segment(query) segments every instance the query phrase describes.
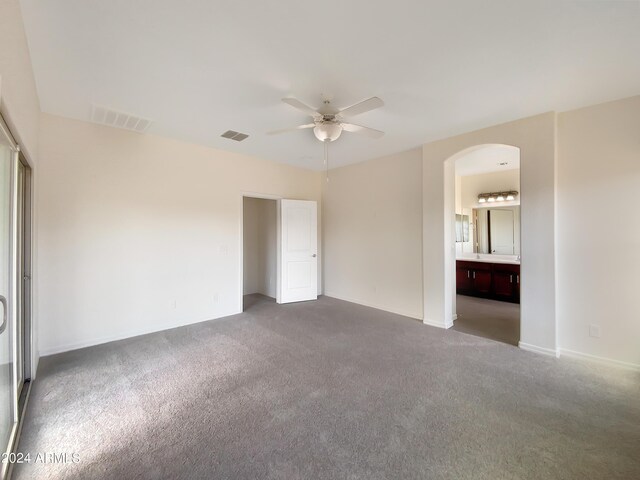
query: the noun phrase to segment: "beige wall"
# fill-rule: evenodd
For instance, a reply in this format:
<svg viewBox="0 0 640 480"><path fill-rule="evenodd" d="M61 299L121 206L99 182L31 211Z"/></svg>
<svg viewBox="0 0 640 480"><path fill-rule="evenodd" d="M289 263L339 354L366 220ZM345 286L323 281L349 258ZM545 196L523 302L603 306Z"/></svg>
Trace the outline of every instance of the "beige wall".
<svg viewBox="0 0 640 480"><path fill-rule="evenodd" d="M244 246L243 255L243 295L258 293L274 298L276 297L277 266L277 204L275 200L245 197L243 215L243 242Z"/></svg>
<svg viewBox="0 0 640 480"><path fill-rule="evenodd" d="M486 193L509 190L514 190L519 191L520 175L520 169L497 172L492 172L483 174L464 176L460 178L461 199L460 200L462 208L476 208L478 205L478 195L481 193Z"/></svg>
<svg viewBox="0 0 640 480"><path fill-rule="evenodd" d="M321 173L150 135L144 135L43 114L41 122L39 220L39 307L42 314L40 347L44 354L229 315L241 311L242 194L252 192L296 199L321 200Z"/></svg>
<svg viewBox="0 0 640 480"><path fill-rule="evenodd" d="M336 169L330 171L330 181L324 185L323 211L325 291L327 295L371 306L417 318L422 318L422 173L422 157L420 148L395 155Z"/></svg>
<svg viewBox="0 0 640 480"><path fill-rule="evenodd" d="M563 354L575 353L591 355L640 366L640 308L638 302L640 283L640 219L637 213L640 194L640 96L560 114L558 122L558 235L557 248L558 270L558 314L560 343ZM590 324L600 327L602 337L594 338L589 335Z"/></svg>
<svg viewBox="0 0 640 480"><path fill-rule="evenodd" d="M18 0L0 0L0 111L32 164L37 161L38 145L38 135L40 108L20 7Z"/></svg>
<svg viewBox="0 0 640 480"><path fill-rule="evenodd" d="M258 293L260 283L259 264L260 262L259 257L261 249L259 217L260 213L260 201L257 199L244 197L243 202L243 295Z"/></svg>

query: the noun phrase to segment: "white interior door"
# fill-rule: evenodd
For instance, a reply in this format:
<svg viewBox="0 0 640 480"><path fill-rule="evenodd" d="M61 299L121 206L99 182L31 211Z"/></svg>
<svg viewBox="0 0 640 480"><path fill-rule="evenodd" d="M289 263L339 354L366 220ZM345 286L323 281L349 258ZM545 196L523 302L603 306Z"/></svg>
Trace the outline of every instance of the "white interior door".
<svg viewBox="0 0 640 480"><path fill-rule="evenodd" d="M279 275L277 303L286 303L311 300L317 299L317 205L315 201L288 200L284 199L280 201L280 230Z"/></svg>
<svg viewBox="0 0 640 480"><path fill-rule="evenodd" d="M508 210L492 210L490 212L490 218L491 240L492 251L489 253L513 255L514 253L514 216L512 211Z"/></svg>

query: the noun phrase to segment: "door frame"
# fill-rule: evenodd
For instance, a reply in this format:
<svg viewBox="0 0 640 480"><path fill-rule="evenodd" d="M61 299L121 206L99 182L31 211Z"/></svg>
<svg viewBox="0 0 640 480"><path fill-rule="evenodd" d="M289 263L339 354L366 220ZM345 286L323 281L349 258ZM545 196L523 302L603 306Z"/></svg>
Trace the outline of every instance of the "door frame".
<svg viewBox="0 0 640 480"><path fill-rule="evenodd" d="M17 381L18 361L14 358L12 387L14 423L9 440L7 452L15 452L19 439L31 387L31 381L35 376L32 320L33 304L33 290L34 214L33 209L34 201L33 168L27 154L22 149L8 122L6 112L0 110L0 129L9 139L16 151L10 167L10 216L9 225L10 277L8 290L9 296L8 321L13 323L13 334L10 340L12 352L17 352L17 328L22 326L22 357L21 361L22 377L22 387L18 389ZM18 234L18 171L21 163L24 168L24 181L22 196L24 217L22 219L22 234ZM18 242L22 241L23 279L17 279L19 257ZM10 478L13 467L13 463L5 463L0 470L0 478ZM29 276L29 289L24 288L25 276ZM22 296L19 297L18 282L22 282ZM22 325L19 324L18 312L22 311ZM21 304L18 309L18 299Z"/></svg>
<svg viewBox="0 0 640 480"><path fill-rule="evenodd" d="M443 328L451 328L458 317L456 278L456 264L455 227L456 205L455 199L457 186L455 181L456 169L456 161L476 150L488 147L510 147L518 150L518 155L520 159L520 166L518 170L518 180L520 184L520 189L518 201L518 206L522 205L522 149L518 146L513 144L496 142L488 142L477 144L460 150L447 158L444 162L443 176L444 184L444 233L445 245L444 256L445 278L444 292L445 320L444 325L434 325ZM519 226L520 250L519 256L522 257L522 222ZM482 208L499 208L502 204L492 205ZM522 304L520 314L520 326L522 327ZM477 228L473 228L474 239L477 234ZM453 248L448 245L452 242ZM475 207L476 212L479 207ZM522 335L522 328L520 334Z"/></svg>
<svg viewBox="0 0 640 480"><path fill-rule="evenodd" d="M445 195L444 208L444 228L445 247L443 259L445 263L445 324L436 326L447 329L453 327L454 323L458 316L457 311L457 268L456 270L457 260L455 240L455 220L456 210L455 199L457 186L455 181L456 167L456 161L474 151L483 148L493 146L507 146L517 149L520 160L518 179L520 186L517 207L522 207L522 179L523 175L522 168L522 149L518 146L506 143L486 142L465 148L447 158L444 163L444 191ZM517 206L513 204L505 205L499 203L491 206L473 207L476 222L479 209L486 209L489 216L489 209L497 209ZM520 209L518 227L518 236L520 240L519 257L522 266L522 218ZM489 250L491 252L490 217L487 221L489 234L488 239ZM519 320L522 336L522 304L520 300L520 311ZM477 226L474 230L474 244L477 239ZM514 215L514 242L516 237L515 224L515 212ZM449 246L453 240L453 249ZM448 273L450 278L446 279Z"/></svg>
<svg viewBox="0 0 640 480"><path fill-rule="evenodd" d="M279 195L248 191L244 191L240 193L239 204L240 216L239 225L239 284L238 286L239 294L237 306L237 311L241 314L244 310L243 300L244 282L244 198L252 198L276 201L276 229L277 233L276 248L276 262L277 266L276 273L276 290L279 296L281 276L280 267L280 256L281 238L280 229L281 225L280 212L281 205L280 201L285 197Z"/></svg>
<svg viewBox="0 0 640 480"><path fill-rule="evenodd" d="M33 172L21 151L17 161L24 167L23 203L22 207L23 211L22 228L21 236L17 239L22 242L22 279L17 279L22 283L20 291L21 295L20 300L24 325L23 332L23 380L24 384L31 381L34 373L32 369L33 335L32 323L33 271L33 182ZM16 273L18 273L18 265L16 265ZM16 262L21 259L16 258Z"/></svg>

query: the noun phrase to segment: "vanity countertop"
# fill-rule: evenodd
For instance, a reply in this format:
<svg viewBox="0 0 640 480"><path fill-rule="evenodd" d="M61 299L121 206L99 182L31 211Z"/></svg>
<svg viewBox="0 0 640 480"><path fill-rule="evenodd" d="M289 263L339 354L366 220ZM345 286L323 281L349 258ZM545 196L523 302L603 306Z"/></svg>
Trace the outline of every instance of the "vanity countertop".
<svg viewBox="0 0 640 480"><path fill-rule="evenodd" d="M496 263L505 264L520 265L520 260L509 255L488 255L481 254L478 259L478 255L461 256L457 257L456 260L463 261L467 261L487 263Z"/></svg>

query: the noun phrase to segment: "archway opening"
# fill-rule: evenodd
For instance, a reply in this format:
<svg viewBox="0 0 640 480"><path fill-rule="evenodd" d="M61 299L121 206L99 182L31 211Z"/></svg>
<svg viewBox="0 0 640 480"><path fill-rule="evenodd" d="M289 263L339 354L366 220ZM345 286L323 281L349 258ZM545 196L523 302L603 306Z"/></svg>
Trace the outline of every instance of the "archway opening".
<svg viewBox="0 0 640 480"><path fill-rule="evenodd" d="M448 159L446 169L453 178L453 191L448 193L450 198L445 202L447 238L445 244L450 253L448 257L447 268L450 274L450 294L453 329L463 332L518 346L520 335L521 232L520 197L520 148L502 144L483 144L466 149Z"/></svg>

